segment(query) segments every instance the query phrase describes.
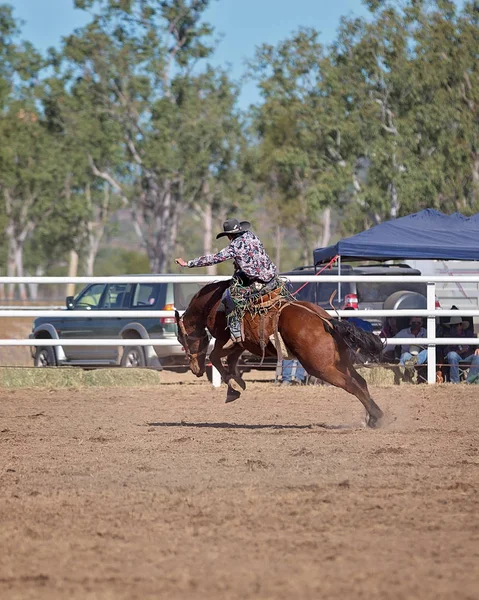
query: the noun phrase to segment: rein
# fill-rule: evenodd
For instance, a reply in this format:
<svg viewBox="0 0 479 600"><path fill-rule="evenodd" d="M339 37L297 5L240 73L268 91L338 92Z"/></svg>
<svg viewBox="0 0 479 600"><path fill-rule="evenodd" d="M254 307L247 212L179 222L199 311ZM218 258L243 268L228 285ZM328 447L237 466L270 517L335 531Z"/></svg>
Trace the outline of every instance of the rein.
<svg viewBox="0 0 479 600"><path fill-rule="evenodd" d="M197 340L205 340L209 341L206 330L203 335L197 336L199 335L188 334L184 325L183 321L183 317L181 317L178 322L180 330L182 334L185 344L184 346L186 355L188 359L196 359L201 356L207 353L208 349L208 343L206 343L202 349L194 353L190 351L188 342L190 338L192 341Z"/></svg>

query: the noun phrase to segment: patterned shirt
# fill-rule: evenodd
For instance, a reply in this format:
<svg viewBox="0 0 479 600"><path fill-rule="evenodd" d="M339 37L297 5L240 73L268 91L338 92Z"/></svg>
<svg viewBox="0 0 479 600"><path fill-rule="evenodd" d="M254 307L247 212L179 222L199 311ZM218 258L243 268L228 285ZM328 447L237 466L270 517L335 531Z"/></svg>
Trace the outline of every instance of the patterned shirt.
<svg viewBox="0 0 479 600"><path fill-rule="evenodd" d="M235 271L241 271L248 277L253 280L257 280L266 283L277 275L277 268L267 254L262 243L258 237L250 231L246 232L233 238L229 245L219 252L213 255L207 255L188 261L187 267L201 267L216 264L230 259L234 259Z"/></svg>

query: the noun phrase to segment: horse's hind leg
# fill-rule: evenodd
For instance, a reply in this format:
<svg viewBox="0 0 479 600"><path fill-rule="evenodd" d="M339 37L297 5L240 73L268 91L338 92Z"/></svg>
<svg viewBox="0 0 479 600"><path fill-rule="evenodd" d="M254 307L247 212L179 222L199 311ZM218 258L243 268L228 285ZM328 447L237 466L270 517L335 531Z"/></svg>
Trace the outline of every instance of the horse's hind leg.
<svg viewBox="0 0 479 600"><path fill-rule="evenodd" d="M320 377L325 381L350 393L358 398L365 408L367 413L367 425L370 427L377 427L383 414L381 410L371 398L365 380L357 373L352 365L348 365L348 368L344 368L343 365L331 365L326 368L321 370Z"/></svg>
<svg viewBox="0 0 479 600"><path fill-rule="evenodd" d="M382 411L370 396L369 390L365 380L356 370L352 364L348 364L348 370L351 376L356 383L358 387L362 390L362 394L368 398L368 405L366 405L356 393L358 398L363 403L367 411L368 416L367 421L368 426L372 427L376 427L380 424L380 420L383 415Z"/></svg>

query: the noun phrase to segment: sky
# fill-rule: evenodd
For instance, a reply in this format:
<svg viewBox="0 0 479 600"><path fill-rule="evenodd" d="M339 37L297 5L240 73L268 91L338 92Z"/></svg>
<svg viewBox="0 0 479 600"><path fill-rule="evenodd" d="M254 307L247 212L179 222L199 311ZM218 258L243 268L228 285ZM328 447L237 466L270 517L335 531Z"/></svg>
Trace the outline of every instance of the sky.
<svg viewBox="0 0 479 600"><path fill-rule="evenodd" d="M334 40L341 16L363 16L368 12L360 0L213 0L205 17L223 37L211 62L216 65L227 67L231 77L238 81L245 72L245 61L254 57L255 48L263 43L275 44L287 37L301 26L311 26L321 32L321 42L326 45ZM87 22L88 16L82 11L73 9L73 0L5 0L14 7L14 15L25 22L22 37L32 42L42 52L51 46L58 46L61 38ZM260 99L254 82L243 84L240 104L244 108Z"/></svg>

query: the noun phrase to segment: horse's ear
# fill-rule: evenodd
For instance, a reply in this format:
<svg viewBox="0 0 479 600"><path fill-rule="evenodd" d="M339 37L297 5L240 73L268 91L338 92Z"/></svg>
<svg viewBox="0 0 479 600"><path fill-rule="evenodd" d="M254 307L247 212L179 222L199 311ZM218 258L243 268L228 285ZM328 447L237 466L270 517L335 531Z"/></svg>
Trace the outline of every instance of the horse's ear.
<svg viewBox="0 0 479 600"><path fill-rule="evenodd" d="M180 319L180 315L178 311L179 310L175 310L175 314L176 324L179 325Z"/></svg>

